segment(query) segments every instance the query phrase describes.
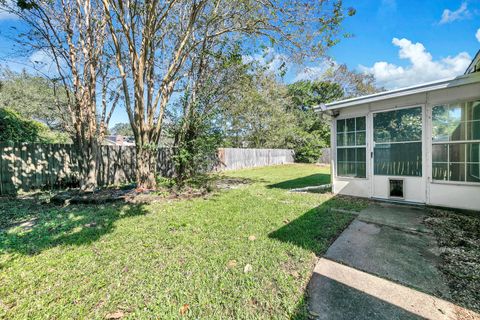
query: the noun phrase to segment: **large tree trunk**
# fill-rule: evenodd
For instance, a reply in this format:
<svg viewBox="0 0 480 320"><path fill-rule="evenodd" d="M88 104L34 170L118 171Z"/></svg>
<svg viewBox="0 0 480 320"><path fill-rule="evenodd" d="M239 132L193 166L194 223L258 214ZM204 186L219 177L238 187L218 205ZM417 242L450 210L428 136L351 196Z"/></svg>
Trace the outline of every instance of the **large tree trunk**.
<svg viewBox="0 0 480 320"><path fill-rule="evenodd" d="M157 155L158 152L155 148L155 150L137 145L136 150L136 165L137 173L136 171L137 181L137 188L151 190L156 189L156 177Z"/></svg>
<svg viewBox="0 0 480 320"><path fill-rule="evenodd" d="M99 146L98 142L94 137L85 141L75 141L76 152L79 169L79 176L80 190L84 192L93 192L97 187L97 169L99 150Z"/></svg>

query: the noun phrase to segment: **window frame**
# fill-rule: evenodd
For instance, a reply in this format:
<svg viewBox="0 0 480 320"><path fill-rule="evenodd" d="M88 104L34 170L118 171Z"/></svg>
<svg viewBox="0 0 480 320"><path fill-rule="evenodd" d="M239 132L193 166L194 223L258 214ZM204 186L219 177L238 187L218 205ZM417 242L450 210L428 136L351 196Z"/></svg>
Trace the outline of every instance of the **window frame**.
<svg viewBox="0 0 480 320"><path fill-rule="evenodd" d="M334 160L335 169L333 173L335 178L344 179L368 180L369 171L368 156L368 141L369 137L368 133L369 129L369 119L368 114L362 113L357 114L350 114L341 116L333 119L335 131L331 138L334 140L333 146L335 147L334 152L335 162ZM338 149L356 149L359 148L365 148L365 177L358 177L338 174ZM365 130L358 130L358 132L365 132L365 142L363 145L343 146L338 146L338 121L351 119L355 119L358 118L365 118ZM345 131L343 132L348 133L355 132L355 144L356 142L357 130L353 131ZM359 161L355 161L356 164Z"/></svg>
<svg viewBox="0 0 480 320"><path fill-rule="evenodd" d="M448 107L450 110L450 106L478 102L480 103L480 97L464 100L466 99L443 102L439 102L431 104L430 113L431 124L430 133L431 159L430 164L430 182L436 184L460 185L469 186L480 186L480 181L477 182L473 181L467 181L467 166L473 162L450 162L450 145L458 145L465 144L465 160L467 157L468 147L467 149L466 144L480 144L480 139L468 140L456 140L434 141L434 126L433 111L435 107ZM435 163L440 164L447 164L447 175L450 171L449 167L451 163L463 164L465 167L464 171L465 179L464 181L450 180L439 180L434 178L433 172ZM433 160L433 149L435 145L444 145L448 146L447 151L447 162ZM471 122L480 121L480 120L472 120L460 121L463 122ZM465 138L467 135L468 126L465 126Z"/></svg>

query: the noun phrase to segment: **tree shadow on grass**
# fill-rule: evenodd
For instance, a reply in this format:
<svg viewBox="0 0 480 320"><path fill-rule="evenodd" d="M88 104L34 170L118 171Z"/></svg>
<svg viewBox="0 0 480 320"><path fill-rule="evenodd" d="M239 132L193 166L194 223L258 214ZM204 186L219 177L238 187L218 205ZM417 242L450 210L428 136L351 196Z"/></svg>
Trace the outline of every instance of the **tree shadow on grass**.
<svg viewBox="0 0 480 320"><path fill-rule="evenodd" d="M339 202L333 198L324 202L319 206L311 209L298 218L289 222L285 225L269 234L269 238L275 239L284 242L290 243L308 250L318 255L323 254L336 237L343 231L354 218L354 215L330 210L330 208L338 206Z"/></svg>
<svg viewBox="0 0 480 320"><path fill-rule="evenodd" d="M61 207L48 204L39 204L37 199L3 200L0 206L0 253L17 253L25 255L33 255L41 253L43 250L62 245L82 245L91 243L96 241L104 235L113 231L117 220L135 216L144 215L148 213L144 205L127 205L122 203L103 205L74 205L66 207Z"/></svg>
<svg viewBox="0 0 480 320"><path fill-rule="evenodd" d="M318 186L330 183L330 174L318 173L303 177L290 180L283 181L279 183L273 184L267 186L268 188L289 189L287 190L298 188L302 188L312 186Z"/></svg>
<svg viewBox="0 0 480 320"><path fill-rule="evenodd" d="M350 208L353 204L353 199L341 197L334 197L322 203L320 206L310 209L298 218L292 221L287 221L285 225L269 234L269 238L275 239L284 242L290 243L313 252L318 256L323 255L331 244L346 227L348 226L355 216L351 214L329 210L334 207ZM312 319L309 308L309 296L306 290L297 305L294 314L290 317L295 320L306 319Z"/></svg>

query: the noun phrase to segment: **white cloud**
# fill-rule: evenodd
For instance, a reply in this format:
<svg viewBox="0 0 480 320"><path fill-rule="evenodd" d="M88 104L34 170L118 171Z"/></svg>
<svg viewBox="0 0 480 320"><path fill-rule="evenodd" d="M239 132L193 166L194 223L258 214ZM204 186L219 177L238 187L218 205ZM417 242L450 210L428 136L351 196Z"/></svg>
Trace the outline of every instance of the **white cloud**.
<svg viewBox="0 0 480 320"><path fill-rule="evenodd" d="M11 20L19 18L15 15L9 12L4 9L4 4L3 6L2 1L0 1L0 21L5 20ZM14 4L12 0L8 0L5 2L5 6L10 6Z"/></svg>
<svg viewBox="0 0 480 320"><path fill-rule="evenodd" d="M336 64L335 62L328 60L317 65L308 67L301 68L296 74L292 81L293 82L301 81L306 80L315 80L319 79L324 75L327 70Z"/></svg>
<svg viewBox="0 0 480 320"><path fill-rule="evenodd" d="M439 23L442 24L450 23L459 20L465 19L471 17L471 14L468 8L467 2L463 2L457 10L453 11L446 9L443 11L441 19Z"/></svg>
<svg viewBox="0 0 480 320"><path fill-rule="evenodd" d="M254 62L263 67L266 67L267 71L276 73L282 68L290 68L290 63L288 58L286 55L276 52L275 49L269 47L265 49L262 53L259 53L251 55L246 55L242 56L242 60L245 64Z"/></svg>
<svg viewBox="0 0 480 320"><path fill-rule="evenodd" d="M0 21L5 20L12 20L17 18L16 16L8 12L4 11L0 8Z"/></svg>
<svg viewBox="0 0 480 320"><path fill-rule="evenodd" d="M391 89L409 86L418 84L457 76L462 74L471 62L471 58L468 53L462 52L453 57L449 56L435 61L422 43L413 43L409 40L404 38L403 39L393 38L392 43L399 48L399 58L409 60L410 64L404 67L383 61L377 62L372 66L368 67L360 65L360 70L374 75L378 84L386 88Z"/></svg>
<svg viewBox="0 0 480 320"><path fill-rule="evenodd" d="M50 52L43 50L37 50L30 55L27 60L26 65L30 65L34 73L37 72L45 76L53 77L57 77L59 75L59 71L57 70L57 66L54 59L52 54ZM62 69L66 67L66 62L61 60L60 65Z"/></svg>
<svg viewBox="0 0 480 320"><path fill-rule="evenodd" d="M480 43L480 28L479 28L476 33L476 38Z"/></svg>

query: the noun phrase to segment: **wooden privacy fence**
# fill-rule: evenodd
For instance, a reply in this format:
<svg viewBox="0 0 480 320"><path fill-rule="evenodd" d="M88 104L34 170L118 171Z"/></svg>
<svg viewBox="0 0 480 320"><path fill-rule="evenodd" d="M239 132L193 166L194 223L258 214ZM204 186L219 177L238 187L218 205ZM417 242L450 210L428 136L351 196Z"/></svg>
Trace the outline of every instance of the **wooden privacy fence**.
<svg viewBox="0 0 480 320"><path fill-rule="evenodd" d="M294 154L293 150L287 149L257 149L235 148L221 148L218 152L219 164L216 169L223 170L232 170L246 168L292 163L294 162Z"/></svg>
<svg viewBox="0 0 480 320"><path fill-rule="evenodd" d="M318 161L318 163L325 164L330 164L331 160L331 148L323 148L322 151L321 155Z"/></svg>
<svg viewBox="0 0 480 320"><path fill-rule="evenodd" d="M13 143L0 143L0 194L14 194L19 190L26 191L36 189L71 187L78 186L78 164L75 150L71 144L35 144ZM135 181L135 148L130 146L126 147L114 146L102 146L100 152L97 180L99 186L116 185ZM172 157L172 149L162 148L159 153L158 172L164 176L172 177L174 168Z"/></svg>
<svg viewBox="0 0 480 320"><path fill-rule="evenodd" d="M15 194L20 190L26 191L38 189L74 187L78 186L78 164L75 150L71 144L36 144L14 143L0 143L0 194ZM129 146L122 147L118 146L101 146L98 168L97 180L98 186L116 185L133 182L135 178L135 147ZM228 170L290 163L294 163L293 150L283 149L255 149L221 148L218 152L217 162L215 166L215 170ZM172 177L174 173L173 148L161 148L158 153L157 172L166 177Z"/></svg>

